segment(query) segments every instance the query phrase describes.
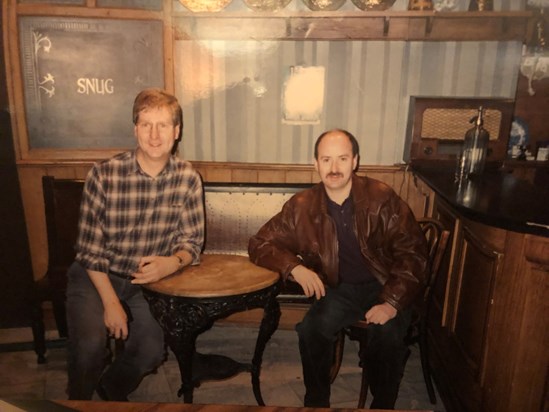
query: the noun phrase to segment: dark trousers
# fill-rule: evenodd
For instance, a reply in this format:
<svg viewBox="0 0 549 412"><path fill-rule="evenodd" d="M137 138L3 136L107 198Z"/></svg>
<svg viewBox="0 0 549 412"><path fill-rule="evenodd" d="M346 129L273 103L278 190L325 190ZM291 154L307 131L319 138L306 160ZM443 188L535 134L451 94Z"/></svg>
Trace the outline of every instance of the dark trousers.
<svg viewBox="0 0 549 412"><path fill-rule="evenodd" d="M334 344L338 332L343 328L363 319L366 311L374 305L378 304L381 285L376 281L361 285L342 284L335 288L328 288L325 297L314 302L302 321L296 327L299 338L299 346L302 362L304 382L306 389L304 403L305 407L330 407L330 372L333 356ZM397 316L383 325L369 325L368 330L368 342L366 350L366 364L373 400L370 408L385 409L393 409L398 395L399 386L403 373L408 349L404 342L410 321L410 311L399 311Z"/></svg>
<svg viewBox="0 0 549 412"><path fill-rule="evenodd" d="M90 400L100 380L103 393L111 400L126 400L128 395L137 387L144 376L153 371L163 362L165 355L163 332L160 326L151 314L148 304L144 298L140 286L131 284L129 280L110 276L113 287L128 313L129 325L129 333L124 345L124 349L105 370L107 334L104 318L103 304L96 289L84 268L76 262L69 268L68 275L67 300L68 344L68 389L69 399L78 400Z"/></svg>

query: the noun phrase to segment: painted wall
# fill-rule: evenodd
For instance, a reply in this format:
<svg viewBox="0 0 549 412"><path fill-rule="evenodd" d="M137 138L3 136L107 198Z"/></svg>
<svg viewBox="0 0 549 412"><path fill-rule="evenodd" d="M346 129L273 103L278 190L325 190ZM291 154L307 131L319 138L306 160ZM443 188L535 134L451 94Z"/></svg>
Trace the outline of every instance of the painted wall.
<svg viewBox="0 0 549 412"><path fill-rule="evenodd" d="M312 147L317 136L326 129L337 127L348 129L357 137L361 146L361 164L389 165L402 162L410 96L487 97L515 98L522 45L518 42L454 42L354 41L205 41L182 40L175 43L176 94L183 105L185 123L181 155L189 160L308 164L312 162ZM324 102L318 123L292 125L283 123L282 94L291 66L321 66L325 68L324 87ZM464 133L470 126L465 123Z"/></svg>

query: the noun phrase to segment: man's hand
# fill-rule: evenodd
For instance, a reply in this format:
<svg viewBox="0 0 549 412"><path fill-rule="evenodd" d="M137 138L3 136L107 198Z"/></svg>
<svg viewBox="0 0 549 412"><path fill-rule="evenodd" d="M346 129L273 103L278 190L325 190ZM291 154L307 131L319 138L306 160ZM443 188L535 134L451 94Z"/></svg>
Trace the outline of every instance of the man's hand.
<svg viewBox="0 0 549 412"><path fill-rule="evenodd" d="M126 339L128 335L128 330L127 315L120 302L118 301L113 301L104 307L104 322L107 329L109 335L117 339Z"/></svg>
<svg viewBox="0 0 549 412"><path fill-rule="evenodd" d="M304 294L308 297L315 295L316 299L320 299L321 297L325 296L325 288L323 283L317 274L311 270L302 265L298 265L291 271L291 275L295 281L303 288Z"/></svg>
<svg viewBox="0 0 549 412"><path fill-rule="evenodd" d="M385 303L373 306L365 315L365 319L367 323L370 323L382 325L395 317L397 313L397 309L388 303L386 301Z"/></svg>
<svg viewBox="0 0 549 412"><path fill-rule="evenodd" d="M179 269L179 259L175 256L147 256L140 259L138 271L131 275L135 278L130 282L133 284L145 284L155 282L173 273ZM191 261L192 259L189 254L188 259L184 259L184 261Z"/></svg>
<svg viewBox="0 0 549 412"><path fill-rule="evenodd" d="M87 270L89 276L91 281L94 285L101 299L104 310L104 321L108 334L118 339L126 339L128 335L127 315L121 304L119 299L115 292L107 275L102 272Z"/></svg>

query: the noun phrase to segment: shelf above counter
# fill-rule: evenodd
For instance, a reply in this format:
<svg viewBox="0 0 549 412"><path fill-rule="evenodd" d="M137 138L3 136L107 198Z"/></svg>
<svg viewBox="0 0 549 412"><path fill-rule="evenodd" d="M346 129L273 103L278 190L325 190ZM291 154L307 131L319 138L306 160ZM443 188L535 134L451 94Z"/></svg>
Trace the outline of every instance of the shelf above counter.
<svg viewBox="0 0 549 412"><path fill-rule="evenodd" d="M181 13L174 13L172 19L176 40L205 39L218 40L390 40L413 41L504 41L514 40L525 42L530 38L533 28L533 20L531 11L487 12L448 12L444 13L420 11L372 12L273 12Z"/></svg>

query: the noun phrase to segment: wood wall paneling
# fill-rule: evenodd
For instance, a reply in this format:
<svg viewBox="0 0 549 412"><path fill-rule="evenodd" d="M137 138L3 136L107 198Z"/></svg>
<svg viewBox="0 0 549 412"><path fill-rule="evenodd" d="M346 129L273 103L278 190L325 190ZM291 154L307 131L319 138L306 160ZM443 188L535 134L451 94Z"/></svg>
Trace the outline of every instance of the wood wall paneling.
<svg viewBox="0 0 549 412"><path fill-rule="evenodd" d="M416 217L425 216L433 216L434 198L435 200L434 192L422 180L418 180L412 173L404 173L400 176L402 180L401 182L396 182L395 186L401 188L397 193L402 197L408 199L408 203L413 212Z"/></svg>
<svg viewBox="0 0 549 412"><path fill-rule="evenodd" d="M461 261L458 271L459 282L457 304L454 310L454 323L451 331L460 347L463 355L466 360L479 385L482 386L482 381L484 370L485 346L485 340L488 333L490 310L492 305L493 287L499 269L502 255L489 248L465 225L462 244Z"/></svg>
<svg viewBox="0 0 549 412"><path fill-rule="evenodd" d="M518 324L520 318L519 303L516 297L516 287L520 282L517 276L523 276L520 272L520 256L524 251L524 236L519 234L508 234L506 241L506 249L515 251L515 253L507 255L503 263L506 276L500 277L495 285L494 295L498 297L494 300L492 310L493 316L491 336L487 339L487 349L486 360L490 367L486 371L484 384L485 388L485 395L483 401L484 407L491 405L490 411L506 410L508 403L507 394L511 392L511 385L513 380L515 359L510 355L515 351L518 340L518 328L509 326ZM501 362L503 358L507 362Z"/></svg>
<svg viewBox="0 0 549 412"><path fill-rule="evenodd" d="M460 290L463 277L463 246L464 241L463 228L463 219L448 205L436 195L434 210L434 217L440 220L450 232L450 255L446 257L444 263L446 267L441 268L439 283L435 287L435 292L433 309L434 316L429 323L430 327L431 348L433 349L433 355L431 361L444 373L435 373L439 389L444 394L445 402L449 402L448 410L450 412L467 410L472 412L479 411L482 397L482 392L472 369L476 365L464 355L464 351L454 332L457 308L460 304ZM436 319L440 318L441 324L437 324ZM469 297L464 296L464 301Z"/></svg>
<svg viewBox="0 0 549 412"><path fill-rule="evenodd" d="M534 239L530 237L526 243L526 248L533 247L544 254L525 256L520 269L523 277L522 300L518 303L521 310L520 329L517 350L518 355L516 359L512 386L513 390L510 400L510 409L520 409L522 405L526 404L539 406L539 410L547 410L549 376L547 369L540 367L531 367L535 365L549 365L549 352L546 347L549 340L549 329L541 323L546 318L549 311L549 305L547 297L549 293L548 281L549 275L549 265L547 261L549 254L549 239ZM538 263L541 259L546 261L545 265Z"/></svg>
<svg viewBox="0 0 549 412"><path fill-rule="evenodd" d="M499 277L495 286L493 310L492 332L487 344L487 364L491 366L486 370L483 405L486 411L512 411L517 409L524 409L524 405L532 405L532 410L546 410L546 402L548 379L546 366L549 362L549 354L546 349L549 333L543 322L546 318L549 308L546 297L548 292L547 280L549 273L549 239L514 233L507 235L506 250L513 252L507 253L503 263L505 276Z"/></svg>
<svg viewBox="0 0 549 412"><path fill-rule="evenodd" d="M439 276L439 281L435 287L434 295L435 307L441 307L441 326L448 327L453 323L452 319L456 296L454 292L458 286L457 271L454 270L458 263L461 255L461 250L459 247L462 237L462 222L456 213L445 202L441 201L439 197L435 197L433 217L441 221L445 228L450 231L449 244L448 251L443 262Z"/></svg>

